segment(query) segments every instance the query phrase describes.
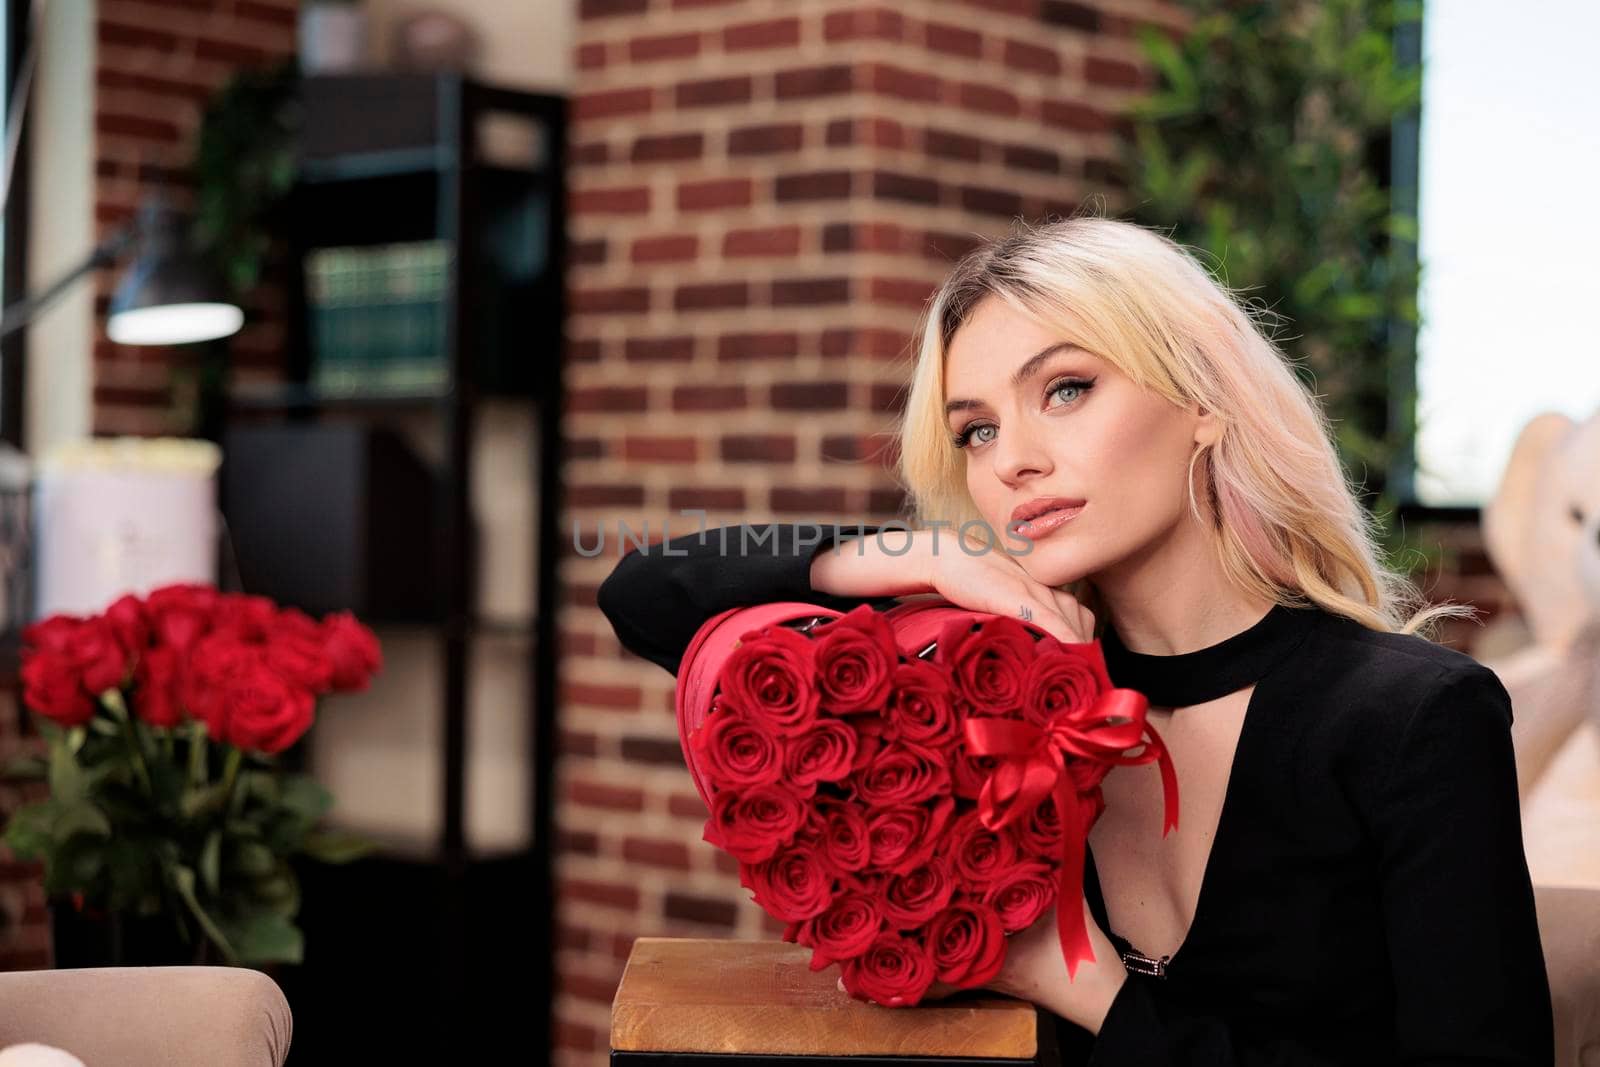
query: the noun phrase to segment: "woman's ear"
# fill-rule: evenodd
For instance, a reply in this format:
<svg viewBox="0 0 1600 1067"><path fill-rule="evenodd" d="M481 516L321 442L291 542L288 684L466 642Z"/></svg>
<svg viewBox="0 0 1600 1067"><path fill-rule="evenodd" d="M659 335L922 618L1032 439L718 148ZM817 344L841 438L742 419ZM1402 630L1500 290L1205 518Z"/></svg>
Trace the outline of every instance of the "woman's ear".
<svg viewBox="0 0 1600 1067"><path fill-rule="evenodd" d="M1216 414L1202 407L1197 407L1197 411L1194 434L1194 440L1197 446L1211 447L1215 445L1220 437L1221 431L1221 424Z"/></svg>

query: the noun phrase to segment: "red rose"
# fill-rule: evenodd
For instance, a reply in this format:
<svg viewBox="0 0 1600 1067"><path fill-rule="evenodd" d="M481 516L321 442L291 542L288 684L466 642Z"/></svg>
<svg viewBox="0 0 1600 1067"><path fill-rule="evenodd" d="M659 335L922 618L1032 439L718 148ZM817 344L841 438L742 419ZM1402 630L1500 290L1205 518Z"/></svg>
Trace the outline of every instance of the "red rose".
<svg viewBox="0 0 1600 1067"><path fill-rule="evenodd" d="M171 646L181 652L186 651L210 630L218 593L213 587L195 583L180 583L157 588L145 597L145 611L154 639L157 643Z"/></svg>
<svg viewBox="0 0 1600 1067"><path fill-rule="evenodd" d="M963 746L957 749L957 755L951 764L952 790L956 797L974 800L978 798L985 783L1004 760L999 756L981 756L970 754Z"/></svg>
<svg viewBox="0 0 1600 1067"><path fill-rule="evenodd" d="M150 638L149 625L143 602L136 596L124 595L111 604L103 614L106 620L112 628L125 652L130 656L137 656L148 646Z"/></svg>
<svg viewBox="0 0 1600 1067"><path fill-rule="evenodd" d="M308 640L296 632L271 630L261 648L266 663L288 681L314 694L326 693L332 686L334 671L333 663L321 641Z"/></svg>
<svg viewBox="0 0 1600 1067"><path fill-rule="evenodd" d="M927 949L936 970L937 979L962 988L976 988L992 980L1001 970L1006 952L1005 934L998 916L992 909L959 899L930 920L926 935Z"/></svg>
<svg viewBox="0 0 1600 1067"><path fill-rule="evenodd" d="M882 907L876 895L853 888L847 888L837 894L829 906L819 914L798 924L794 940L813 949L809 967L811 971L821 970L837 961L851 958L867 950L880 931L882 923Z"/></svg>
<svg viewBox="0 0 1600 1067"><path fill-rule="evenodd" d="M220 737L219 726L226 721L228 688L233 679L249 675L263 667L259 648L242 642L224 633L204 636L195 642L180 673L178 688L179 701L193 717L206 723L212 738ZM169 646L176 652L182 653L180 646Z"/></svg>
<svg viewBox="0 0 1600 1067"><path fill-rule="evenodd" d="M864 604L817 628L814 653L818 686L824 708L836 714L877 711L883 708L889 697L891 681L898 657L893 631L883 616L869 605Z"/></svg>
<svg viewBox="0 0 1600 1067"><path fill-rule="evenodd" d="M835 719L819 718L807 732L789 742L784 755L782 770L792 786L802 791L811 791L819 781L838 782L848 778L852 772L857 750L857 733L848 723Z"/></svg>
<svg viewBox="0 0 1600 1067"><path fill-rule="evenodd" d="M921 927L949 904L957 886L946 861L936 855L922 865L890 879L886 887L883 899L885 919L891 927L906 930Z"/></svg>
<svg viewBox="0 0 1600 1067"><path fill-rule="evenodd" d="M933 664L920 660L897 664L892 677L893 689L888 715L891 736L897 736L929 748L947 748L961 740L953 699L954 693L947 673Z"/></svg>
<svg viewBox="0 0 1600 1067"><path fill-rule="evenodd" d="M80 672L64 653L40 650L24 655L20 670L20 677L24 685L24 702L31 709L65 727L83 725L93 717L95 706L82 686Z"/></svg>
<svg viewBox="0 0 1600 1067"><path fill-rule="evenodd" d="M950 775L942 755L936 751L904 741L887 743L876 753L868 764L851 777L861 799L871 807L884 807L915 803L949 791L951 784Z"/></svg>
<svg viewBox="0 0 1600 1067"><path fill-rule="evenodd" d="M124 648L111 624L102 616L85 619L75 630L70 640L69 653L81 674L83 687L91 694L96 696L108 689L118 688L126 681L132 662L129 652Z"/></svg>
<svg viewBox="0 0 1600 1067"><path fill-rule="evenodd" d="M1059 855L1064 832L1064 828L1053 794L1045 796L1027 815L1003 828L1012 832L1018 845L1029 854L1050 856Z"/></svg>
<svg viewBox="0 0 1600 1067"><path fill-rule="evenodd" d="M219 700L209 705L213 718L207 720L208 734L239 748L271 754L281 752L299 739L313 723L315 700L310 692L289 682L262 662L257 661L253 666L229 677Z"/></svg>
<svg viewBox="0 0 1600 1067"><path fill-rule="evenodd" d="M1050 864L1040 861L1031 861L1014 866L1001 874L983 897L983 901L992 906L998 915L1003 929L1008 934L1028 927L1053 904L1056 896L1056 869Z"/></svg>
<svg viewBox="0 0 1600 1067"><path fill-rule="evenodd" d="M1009 869L1018 859L1017 841L1010 833L1010 826L993 831L984 826L976 809L971 809L958 818L949 831L949 847L954 873L959 883L968 891L980 897L1003 872ZM1041 854L1043 848L1029 848L1028 855ZM1059 849L1059 837L1053 846Z"/></svg>
<svg viewBox="0 0 1600 1067"><path fill-rule="evenodd" d="M784 775L784 748L769 726L741 714L727 702L709 717L690 737L697 764L719 789L741 790L778 781Z"/></svg>
<svg viewBox="0 0 1600 1067"><path fill-rule="evenodd" d="M373 632L346 610L325 616L322 626L326 652L333 665L332 687L336 692L363 691L369 687L371 677L382 669L381 648Z"/></svg>
<svg viewBox="0 0 1600 1067"><path fill-rule="evenodd" d="M869 866L887 875L899 874L922 864L933 853L954 808L954 799L943 795L932 805L904 805L869 814L866 818L870 851Z"/></svg>
<svg viewBox="0 0 1600 1067"><path fill-rule="evenodd" d="M1029 666L1024 682L1023 718L1035 725L1043 727L1055 716L1064 711L1081 709L1092 705L1100 693L1109 686L1109 679L1103 679L1090 658L1074 650L1083 645L1063 646L1057 643L1056 650L1042 650Z"/></svg>
<svg viewBox="0 0 1600 1067"><path fill-rule="evenodd" d="M226 633L241 641L260 644L266 642L279 614L276 604L269 597L240 593L219 593L215 601L212 614L212 631Z"/></svg>
<svg viewBox="0 0 1600 1067"><path fill-rule="evenodd" d="M176 726L183 720L183 713L177 699L179 671L178 653L170 647L159 646L146 650L141 657L135 671L136 686L133 696L133 712L137 717L151 726L168 728Z"/></svg>
<svg viewBox="0 0 1600 1067"><path fill-rule="evenodd" d="M827 808L819 838L819 844L824 862L837 873L860 871L867 866L871 853L871 842L866 818L856 805L840 803Z"/></svg>
<svg viewBox="0 0 1600 1067"><path fill-rule="evenodd" d="M769 859L805 823L806 813L801 798L781 783L774 783L743 790L723 790L713 795L711 815L704 827L702 839L721 848L744 863L757 863Z"/></svg>
<svg viewBox="0 0 1600 1067"><path fill-rule="evenodd" d="M795 736L804 733L816 719L819 695L813 681L812 642L802 634L781 626L770 626L744 635L719 672L718 687L723 695L751 716L769 724L775 733L784 736Z"/></svg>
<svg viewBox="0 0 1600 1067"><path fill-rule="evenodd" d="M892 931L882 931L865 952L846 962L842 969L842 978L847 992L854 996L864 996L884 1006L915 1006L934 982L934 967L925 947L915 938Z"/></svg>
<svg viewBox="0 0 1600 1067"><path fill-rule="evenodd" d="M21 635L24 645L44 651L68 654L75 633L84 620L82 617L58 613L38 622L25 626Z"/></svg>
<svg viewBox="0 0 1600 1067"><path fill-rule="evenodd" d="M976 714L1019 717L1024 694L1024 683L1030 663L1035 655L1035 638L1018 620L995 615L976 624L963 620L953 620L942 627L938 643L937 660L949 668L958 690Z"/></svg>
<svg viewBox="0 0 1600 1067"><path fill-rule="evenodd" d="M782 848L767 860L752 864L740 863L740 884L753 890L752 899L773 917L786 921L805 920L817 915L829 906L833 899L831 876L811 848Z"/></svg>

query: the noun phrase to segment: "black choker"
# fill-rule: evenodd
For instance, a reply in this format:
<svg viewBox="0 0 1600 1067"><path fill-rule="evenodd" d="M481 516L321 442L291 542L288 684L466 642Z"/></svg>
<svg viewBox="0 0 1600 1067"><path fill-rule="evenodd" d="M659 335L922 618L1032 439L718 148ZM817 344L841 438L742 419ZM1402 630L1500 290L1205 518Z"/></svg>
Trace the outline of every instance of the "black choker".
<svg viewBox="0 0 1600 1067"><path fill-rule="evenodd" d="M1295 607L1277 604L1249 628L1210 646L1185 653L1167 655L1133 652L1124 646L1108 618L1100 639L1110 678L1115 686L1134 689L1144 694L1153 706L1179 708L1211 701L1259 681L1301 641L1324 612L1317 604Z"/></svg>

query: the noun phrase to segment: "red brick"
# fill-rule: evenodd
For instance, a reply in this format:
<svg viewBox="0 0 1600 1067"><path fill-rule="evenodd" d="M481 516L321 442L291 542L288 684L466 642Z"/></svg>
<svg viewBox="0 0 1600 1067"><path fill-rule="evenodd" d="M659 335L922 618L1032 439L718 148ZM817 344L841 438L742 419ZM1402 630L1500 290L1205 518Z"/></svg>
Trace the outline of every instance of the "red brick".
<svg viewBox="0 0 1600 1067"><path fill-rule="evenodd" d="M123 114L109 114L102 112L96 116L96 131L102 133L131 136L153 141L166 142L177 142L181 136L181 131L175 123L162 119L154 119Z"/></svg>
<svg viewBox="0 0 1600 1067"><path fill-rule="evenodd" d="M567 801L584 806L619 811L642 811L644 806L644 791L635 787L622 787L575 777L569 774L564 779L564 791Z"/></svg>
<svg viewBox="0 0 1600 1067"><path fill-rule="evenodd" d="M722 253L725 257L734 258L772 256L793 256L799 252L801 235L799 226L788 225L771 227L731 230L723 238Z"/></svg>
<svg viewBox="0 0 1600 1067"><path fill-rule="evenodd" d="M178 47L178 38L174 35L145 27L110 21L101 16L97 25L97 40L104 44L124 45L163 52L171 52Z"/></svg>
<svg viewBox="0 0 1600 1067"><path fill-rule="evenodd" d="M623 443L623 457L628 460L652 462L692 462L697 458L698 446L696 439L689 437L626 436Z"/></svg>
<svg viewBox="0 0 1600 1067"><path fill-rule="evenodd" d="M649 310L649 290L643 287L617 287L613 288L579 288L572 291L572 310L579 313L642 313Z"/></svg>
<svg viewBox="0 0 1600 1067"><path fill-rule="evenodd" d="M640 904L637 886L586 879L567 877L559 880L559 892L562 896L606 906L636 910Z"/></svg>
<svg viewBox="0 0 1600 1067"><path fill-rule="evenodd" d="M783 123L735 128L728 133L727 151L730 156L751 155L761 155L797 151L802 147L804 136L803 126L798 123Z"/></svg>
<svg viewBox="0 0 1600 1067"><path fill-rule="evenodd" d="M892 304L921 309L935 286L928 282L902 279L871 278L867 286L869 300L876 304Z"/></svg>
<svg viewBox="0 0 1600 1067"><path fill-rule="evenodd" d="M974 58L980 57L983 49L982 35L975 31L930 21L924 24L924 43L929 50L952 55Z"/></svg>
<svg viewBox="0 0 1600 1067"><path fill-rule="evenodd" d="M774 91L778 100L798 99L847 93L852 90L854 83L853 71L846 64L829 66L798 68L778 71L775 77Z"/></svg>
<svg viewBox="0 0 1600 1067"><path fill-rule="evenodd" d="M641 507L645 498L642 487L636 484L619 485L589 484L571 484L565 490L566 503L573 507Z"/></svg>
<svg viewBox="0 0 1600 1067"><path fill-rule="evenodd" d="M804 382L775 383L771 388L771 404L776 411L818 411L841 410L848 406L848 382L836 382L802 381Z"/></svg>
<svg viewBox="0 0 1600 1067"><path fill-rule="evenodd" d="M677 192L677 206L680 211L706 211L748 207L753 201L753 182L747 178L725 178L684 183L679 186Z"/></svg>
<svg viewBox="0 0 1600 1067"><path fill-rule="evenodd" d="M743 282L711 282L679 286L674 293L673 307L679 311L704 310L746 307L749 301L748 285Z"/></svg>
<svg viewBox="0 0 1600 1067"><path fill-rule="evenodd" d="M580 188L570 192L570 205L573 212L579 214L606 215L647 213L650 208L650 190L648 186L633 186L617 188Z"/></svg>
<svg viewBox="0 0 1600 1067"><path fill-rule="evenodd" d="M1019 116L1021 112L1020 100L1015 93L999 87L970 82L960 84L957 88L957 103L963 109L1009 117Z"/></svg>
<svg viewBox="0 0 1600 1067"><path fill-rule="evenodd" d="M573 681L562 683L562 703L584 704L610 708L627 709L636 708L641 698L640 690L636 686L588 684Z"/></svg>
<svg viewBox="0 0 1600 1067"><path fill-rule="evenodd" d="M799 351L798 335L791 331L770 331L759 333L742 333L725 335L718 340L718 361L727 362L767 359L783 359L796 357Z"/></svg>
<svg viewBox="0 0 1600 1067"><path fill-rule="evenodd" d="M940 187L937 181L923 177L886 171L877 171L872 174L871 195L878 199L924 204L937 204L940 199Z"/></svg>
<svg viewBox="0 0 1600 1067"><path fill-rule="evenodd" d="M639 14L645 13L648 8L649 0L580 0L579 9L579 19L592 19Z"/></svg>
<svg viewBox="0 0 1600 1067"><path fill-rule="evenodd" d="M680 841L665 841L629 836L623 840L623 858L628 861L654 867L682 870L691 869L688 846Z"/></svg>
<svg viewBox="0 0 1600 1067"><path fill-rule="evenodd" d="M1041 102L1040 109L1041 118L1048 125L1085 132L1103 132L1112 129L1112 122L1109 115L1087 105L1072 101L1047 99Z"/></svg>
<svg viewBox="0 0 1600 1067"><path fill-rule="evenodd" d="M634 38L628 45L629 58L635 62L642 62L693 57L700 52L700 33L679 33Z"/></svg>
<svg viewBox="0 0 1600 1067"><path fill-rule="evenodd" d="M639 412L647 409L648 393L644 386L591 386L570 389L566 395L566 411L571 412Z"/></svg>
<svg viewBox="0 0 1600 1067"><path fill-rule="evenodd" d="M774 196L779 202L806 201L849 198L851 192L852 178L850 172L845 170L830 170L781 175L775 179Z"/></svg>
<svg viewBox="0 0 1600 1067"><path fill-rule="evenodd" d="M923 135L923 148L928 155L935 158L959 160L969 162L979 162L983 154L983 142L979 138L962 133L934 128L928 128Z"/></svg>
<svg viewBox="0 0 1600 1067"><path fill-rule="evenodd" d="M850 286L847 277L821 278L781 279L773 281L771 288L771 303L775 307L811 306L848 303L850 296Z"/></svg>
<svg viewBox="0 0 1600 1067"><path fill-rule="evenodd" d="M743 512L747 507L744 489L733 487L718 487L699 485L668 490L668 507L673 510L692 509L702 509L708 511Z"/></svg>
<svg viewBox="0 0 1600 1067"><path fill-rule="evenodd" d="M940 80L933 75L884 64L869 63L864 66L865 82L871 91L902 99L928 103L937 102L940 97Z"/></svg>
<svg viewBox="0 0 1600 1067"><path fill-rule="evenodd" d="M698 253L698 238L691 234L679 234L637 238L633 243L630 252L631 261L637 264L668 262L680 262L694 259Z"/></svg>
<svg viewBox="0 0 1600 1067"><path fill-rule="evenodd" d="M1058 52L1053 48L1016 40L1009 39L1004 42L1002 61L1011 69L1050 76L1058 76L1062 70L1062 64Z"/></svg>
<svg viewBox="0 0 1600 1067"><path fill-rule="evenodd" d="M824 38L830 42L863 39L875 39L891 41L903 41L905 34L904 19L899 12L891 8L872 8L868 9L831 12L824 17Z"/></svg>
<svg viewBox="0 0 1600 1067"><path fill-rule="evenodd" d="M1045 23L1093 33L1102 29L1100 12L1090 6L1066 0L1042 0L1039 6L1039 17Z"/></svg>
<svg viewBox="0 0 1600 1067"><path fill-rule="evenodd" d="M577 57L577 65L580 70L597 70L602 69L606 66L607 58L607 45L602 42L587 42L579 46Z"/></svg>
<svg viewBox="0 0 1600 1067"><path fill-rule="evenodd" d="M1088 56L1085 63L1085 78L1090 84L1124 88L1138 88L1142 82L1140 69L1132 63L1105 57Z"/></svg>
<svg viewBox="0 0 1600 1067"><path fill-rule="evenodd" d="M672 395L672 408L676 411L718 411L742 409L749 403L744 385L697 385L693 386L680 386L674 389Z"/></svg>
<svg viewBox="0 0 1600 1067"><path fill-rule="evenodd" d="M698 159L702 155L704 138L700 132L641 136L634 142L630 157L633 162L649 162L678 161Z"/></svg>
<svg viewBox="0 0 1600 1067"><path fill-rule="evenodd" d="M1012 190L969 186L960 188L959 198L962 205L966 210L981 214L1009 217L1023 213L1021 197Z"/></svg>
<svg viewBox="0 0 1600 1067"><path fill-rule="evenodd" d="M694 351L694 338L690 336L656 337L628 337L624 343L624 359L630 362L687 362L692 360Z"/></svg>
<svg viewBox="0 0 1600 1067"><path fill-rule="evenodd" d="M676 106L682 108L721 106L747 102L752 98L753 82L749 75L680 82L674 89Z"/></svg>
<svg viewBox="0 0 1600 1067"><path fill-rule="evenodd" d="M720 457L725 462L748 463L794 462L797 453L796 444L793 435L724 435L720 443Z"/></svg>
<svg viewBox="0 0 1600 1067"><path fill-rule="evenodd" d="M648 87L634 87L577 94L573 102L572 109L573 118L578 121L646 113L651 110L654 90Z"/></svg>
<svg viewBox="0 0 1600 1067"><path fill-rule="evenodd" d="M732 25L724 29L722 39L724 49L730 52L760 49L794 47L800 43L801 31L799 18L787 17Z"/></svg>

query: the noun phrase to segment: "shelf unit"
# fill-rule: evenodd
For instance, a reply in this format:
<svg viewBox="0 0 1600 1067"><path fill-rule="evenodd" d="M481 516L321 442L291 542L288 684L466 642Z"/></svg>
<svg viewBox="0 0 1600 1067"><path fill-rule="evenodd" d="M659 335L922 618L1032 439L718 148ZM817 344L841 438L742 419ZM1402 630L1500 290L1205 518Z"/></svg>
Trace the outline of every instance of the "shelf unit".
<svg viewBox="0 0 1600 1067"><path fill-rule="evenodd" d="M343 868L310 864L301 872L307 961L279 977L297 1013L292 1065L342 1061L352 1050L369 1059L459 1050L462 1033L486 1047L550 1048L554 978L551 785L555 753L556 581L561 453L566 97L504 89L455 74L363 74L305 78L301 90L305 124L288 211L287 382L228 386L224 434L266 427L274 434L326 420L377 424L398 417L427 422L443 445L432 509L437 552L418 569L431 566L442 609L435 620L442 679L440 838L431 851L394 847ZM346 394L315 386L303 263L311 248L443 239L452 251L445 279L444 351L448 382L440 389ZM477 856L468 848L465 803L470 658L475 640L494 636L527 638L530 840L524 851ZM527 619L488 618L479 610L473 516L473 432L483 404L512 398L529 404L535 432L528 459L535 500L532 613ZM532 134L533 157L510 165L485 153L485 129L509 121ZM242 573L252 592L273 595L270 577L251 580L248 548L238 550ZM224 463L224 499L249 500L249 485L230 486ZM316 729L288 757L304 768ZM518 976L513 990L503 977L509 964ZM272 536L254 525L244 539Z"/></svg>

